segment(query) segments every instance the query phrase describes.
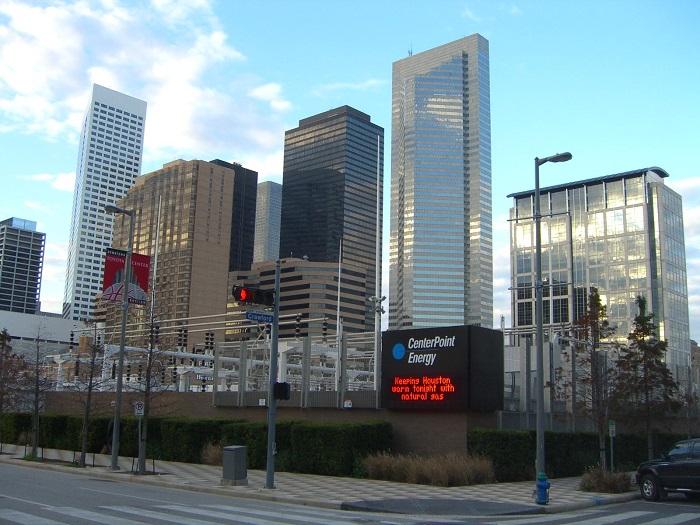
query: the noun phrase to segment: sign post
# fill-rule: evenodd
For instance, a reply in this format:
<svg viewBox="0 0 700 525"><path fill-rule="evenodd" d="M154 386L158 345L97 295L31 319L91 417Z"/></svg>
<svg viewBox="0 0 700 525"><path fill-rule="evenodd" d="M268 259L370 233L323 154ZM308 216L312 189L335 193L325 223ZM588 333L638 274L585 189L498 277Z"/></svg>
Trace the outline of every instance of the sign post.
<svg viewBox="0 0 700 525"><path fill-rule="evenodd" d="M608 420L608 427L610 443L610 471L612 472L614 469L614 464L613 460L614 456L614 439L616 436L616 422L613 420Z"/></svg>

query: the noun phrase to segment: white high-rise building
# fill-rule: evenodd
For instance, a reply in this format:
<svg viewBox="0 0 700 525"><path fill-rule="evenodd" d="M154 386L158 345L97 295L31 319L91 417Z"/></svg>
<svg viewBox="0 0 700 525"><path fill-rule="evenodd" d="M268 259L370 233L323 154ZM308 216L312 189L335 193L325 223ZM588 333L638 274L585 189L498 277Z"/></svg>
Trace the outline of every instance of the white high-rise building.
<svg viewBox="0 0 700 525"><path fill-rule="evenodd" d="M282 195L282 185L271 181L267 181L257 184L257 196L253 262L276 260L279 256L280 230Z"/></svg>
<svg viewBox="0 0 700 525"><path fill-rule="evenodd" d="M492 215L489 55L489 42L478 33L402 59L393 64L392 91L392 145L389 328L393 330L469 324L490 327L493 322Z"/></svg>
<svg viewBox="0 0 700 525"><path fill-rule="evenodd" d="M146 102L95 84L83 123L76 175L68 255L63 311L63 317L78 320L91 319L94 297L101 289L105 247L111 247L113 216L104 211L105 205L113 205L126 194L140 172L146 111Z"/></svg>

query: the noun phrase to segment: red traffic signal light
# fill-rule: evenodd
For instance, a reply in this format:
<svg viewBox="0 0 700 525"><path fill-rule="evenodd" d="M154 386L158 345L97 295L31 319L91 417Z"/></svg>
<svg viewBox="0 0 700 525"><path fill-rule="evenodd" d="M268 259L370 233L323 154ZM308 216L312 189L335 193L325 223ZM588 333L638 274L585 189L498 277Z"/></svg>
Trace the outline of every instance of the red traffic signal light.
<svg viewBox="0 0 700 525"><path fill-rule="evenodd" d="M270 306L274 306L274 292L269 290L263 290L242 286L234 286L232 292L235 301L242 303L246 303Z"/></svg>

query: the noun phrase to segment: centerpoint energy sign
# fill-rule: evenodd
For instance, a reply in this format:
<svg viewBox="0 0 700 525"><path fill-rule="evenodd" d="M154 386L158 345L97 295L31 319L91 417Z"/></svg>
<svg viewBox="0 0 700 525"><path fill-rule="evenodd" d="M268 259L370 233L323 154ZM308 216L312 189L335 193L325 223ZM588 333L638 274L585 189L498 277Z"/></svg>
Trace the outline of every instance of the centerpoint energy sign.
<svg viewBox="0 0 700 525"><path fill-rule="evenodd" d="M443 410L460 410L471 409L488 411L501 409L503 401L503 338L501 332L474 326L457 326L451 327L384 332L382 342L382 407L392 409L412 409L421 408Z"/></svg>

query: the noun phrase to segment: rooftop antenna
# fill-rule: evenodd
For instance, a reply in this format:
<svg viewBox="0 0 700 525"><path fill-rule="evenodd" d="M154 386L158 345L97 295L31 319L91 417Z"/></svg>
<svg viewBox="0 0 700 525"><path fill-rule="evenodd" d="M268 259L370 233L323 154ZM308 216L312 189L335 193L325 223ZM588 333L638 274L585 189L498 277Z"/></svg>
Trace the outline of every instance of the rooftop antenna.
<svg viewBox="0 0 700 525"><path fill-rule="evenodd" d="M410 44L410 46L408 50L408 55L409 57L413 55L412 45L412 41Z"/></svg>

